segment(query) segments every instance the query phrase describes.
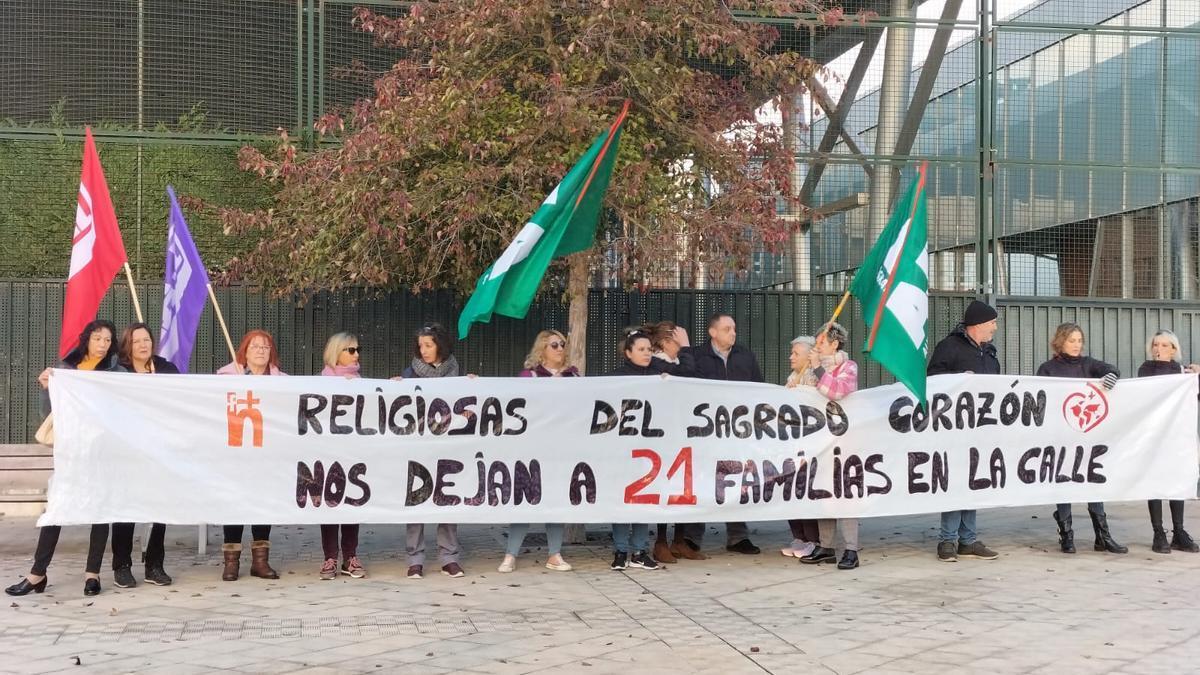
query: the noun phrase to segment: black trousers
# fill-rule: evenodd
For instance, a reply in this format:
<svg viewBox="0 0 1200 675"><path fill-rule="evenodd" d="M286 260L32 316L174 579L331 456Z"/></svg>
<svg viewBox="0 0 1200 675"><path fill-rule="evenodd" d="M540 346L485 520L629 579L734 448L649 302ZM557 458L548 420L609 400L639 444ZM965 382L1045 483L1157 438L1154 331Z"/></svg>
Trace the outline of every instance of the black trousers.
<svg viewBox="0 0 1200 675"><path fill-rule="evenodd" d="M223 527L224 533L224 543L229 544L241 544L245 526L243 525L226 525ZM254 541L269 540L271 525L251 525L252 538Z"/></svg>
<svg viewBox="0 0 1200 675"><path fill-rule="evenodd" d="M113 523L112 528L112 566L114 570L132 566L133 543L135 528L135 523ZM154 523L151 528L144 557L144 561L146 569L163 568L165 553L165 524Z"/></svg>
<svg viewBox="0 0 1200 675"><path fill-rule="evenodd" d="M34 560L30 573L36 576L45 576L55 551L61 532L61 526L47 526L40 528L38 543L34 556ZM105 549L108 541L109 524L94 524L91 528L88 553L85 572L99 574Z"/></svg>

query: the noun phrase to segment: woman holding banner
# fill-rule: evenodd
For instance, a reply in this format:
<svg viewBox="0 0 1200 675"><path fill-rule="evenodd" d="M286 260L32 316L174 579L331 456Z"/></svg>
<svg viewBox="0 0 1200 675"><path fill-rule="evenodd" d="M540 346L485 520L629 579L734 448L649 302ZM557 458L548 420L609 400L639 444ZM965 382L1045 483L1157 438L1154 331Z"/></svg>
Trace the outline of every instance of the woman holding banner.
<svg viewBox="0 0 1200 675"><path fill-rule="evenodd" d="M118 352L120 365L129 372L144 374L179 374L179 369L165 358L155 355L156 341L148 325L140 322L131 324L122 333ZM122 588L135 587L136 581L131 570L135 523L113 523L112 528L112 561L115 585ZM144 556L144 577L147 583L160 586L171 585L172 579L164 571L165 549L165 524L155 522L151 527Z"/></svg>
<svg viewBox="0 0 1200 675"><path fill-rule="evenodd" d="M799 336L792 341L789 362L791 370L785 383L786 388L807 387L816 387L818 382L810 362L810 356L815 346L815 339L809 336ZM781 554L787 557L804 558L813 552L820 540L818 520L814 519L792 519L787 521L793 538L792 544L780 550Z"/></svg>
<svg viewBox="0 0 1200 675"><path fill-rule="evenodd" d="M359 524L322 524L320 527L324 561L319 573L320 580L334 580L339 573L338 560L339 550L342 556L340 573L357 579L366 577L366 571L357 555L360 528ZM357 338L349 332L338 332L329 338L323 353L324 366L321 375L354 379L360 377L360 350Z"/></svg>
<svg viewBox="0 0 1200 675"><path fill-rule="evenodd" d="M78 339L77 345L54 367L68 369L119 372L124 370L119 364L117 344L115 340L115 326L107 320L93 320L84 327ZM48 584L47 569L53 557L61 532L61 526L47 526L40 528L38 542L30 572L20 582L6 588L6 594L13 596L24 596L31 592L43 593ZM99 577L104 551L108 541L109 524L92 524L85 571L84 596L95 596L101 592ZM48 391L52 368L47 368L37 377L42 389L42 408L49 414L50 410Z"/></svg>
<svg viewBox="0 0 1200 675"><path fill-rule="evenodd" d="M686 330L671 321L662 321L642 327L643 331L650 336L653 352L650 367L657 372L677 377L692 377L695 373L695 361L691 351L689 338ZM659 523L657 527L657 534L653 549L653 559L663 563L676 563L679 558L699 560L708 558L705 554L686 545L684 538L686 528L677 523L673 543L667 544L667 524Z"/></svg>
<svg viewBox="0 0 1200 675"><path fill-rule="evenodd" d="M857 390L857 365L842 348L848 341L847 331L838 323L830 322L818 336L808 358L818 392L836 402ZM843 555L837 566L839 570L852 570L859 566L858 519L852 518L820 519L818 523L818 541L812 553L799 559L801 563L810 564L834 562L836 555L833 545L836 529L840 529L844 543Z"/></svg>
<svg viewBox="0 0 1200 675"><path fill-rule="evenodd" d="M658 568L658 563L647 553L649 528L646 524L613 523L611 527L614 547L614 559L609 568L615 571L622 571L630 567L653 570ZM621 343L620 349L623 359L622 365L606 375L613 376L651 376L660 374L651 366L653 350L650 335L641 328L628 329Z"/></svg>
<svg viewBox="0 0 1200 675"><path fill-rule="evenodd" d="M555 330L543 330L538 334L518 376L539 378L550 377L580 377L578 369L569 364L567 356L567 341L563 334ZM544 567L554 571L569 571L574 568L562 558L561 551L566 526L561 523L548 523L545 525L548 557ZM505 556L498 568L499 573L507 573L514 571L517 559L530 525L526 523L510 524Z"/></svg>
<svg viewBox="0 0 1200 675"><path fill-rule="evenodd" d="M1101 387L1110 391L1118 381L1119 372L1115 366L1082 354L1086 338L1081 327L1073 323L1064 323L1058 326L1050 345L1053 356L1050 360L1040 365L1036 372L1037 376L1089 379L1102 378ZM1094 550L1120 554L1128 553L1128 549L1112 539L1108 526L1103 502L1088 503L1088 511L1091 518L1095 534ZM1071 503L1059 504L1053 516L1059 528L1060 546L1063 553L1075 554Z"/></svg>
<svg viewBox="0 0 1200 675"><path fill-rule="evenodd" d="M427 323L415 334L414 353L410 366L403 371L402 378L421 378L454 377L461 375L459 365L453 354L453 342L450 334L440 323ZM442 573L453 578L461 578L466 575L460 563L461 554L456 524L437 524L437 542ZM406 527L406 551L409 565L406 575L409 579L422 579L425 556L425 527L423 523L410 524Z"/></svg>
<svg viewBox="0 0 1200 675"><path fill-rule="evenodd" d="M220 368L216 374L225 375L282 376L287 374L279 369L279 358L276 344L271 334L264 330L254 329L245 334L235 355L235 361ZM279 574L269 566L269 557L271 525L252 525L251 564L251 576L267 579L279 579ZM236 581L239 577L244 525L225 525L223 529L224 543L222 548L224 565L222 577L223 581Z"/></svg>
<svg viewBox="0 0 1200 675"><path fill-rule="evenodd" d="M1147 360L1138 368L1138 377L1146 377L1200 372L1200 366L1190 365L1185 368L1181 363L1181 348L1177 336L1170 330L1158 330L1147 342ZM1168 554L1173 550L1188 552L1200 552L1200 548L1184 528L1184 500L1170 500L1169 505L1173 527L1172 536L1169 543L1163 525L1162 500L1150 500L1148 504L1153 532L1152 550L1157 553Z"/></svg>

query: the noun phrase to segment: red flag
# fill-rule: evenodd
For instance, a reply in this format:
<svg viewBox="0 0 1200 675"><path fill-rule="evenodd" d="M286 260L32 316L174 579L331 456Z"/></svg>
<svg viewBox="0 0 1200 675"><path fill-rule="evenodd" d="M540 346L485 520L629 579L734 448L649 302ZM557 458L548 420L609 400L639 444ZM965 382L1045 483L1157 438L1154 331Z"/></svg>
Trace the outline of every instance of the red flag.
<svg viewBox="0 0 1200 675"><path fill-rule="evenodd" d="M86 324L94 319L100 303L115 275L128 260L93 137L89 127L86 132L82 172L77 204L71 257L63 311L59 356L64 358L77 344L79 335Z"/></svg>

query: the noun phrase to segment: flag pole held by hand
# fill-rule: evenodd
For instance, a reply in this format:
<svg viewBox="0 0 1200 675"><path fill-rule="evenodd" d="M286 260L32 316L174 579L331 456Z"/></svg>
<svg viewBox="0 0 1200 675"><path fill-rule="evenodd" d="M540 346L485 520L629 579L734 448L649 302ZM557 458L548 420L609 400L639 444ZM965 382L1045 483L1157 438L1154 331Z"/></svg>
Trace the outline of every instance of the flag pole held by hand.
<svg viewBox="0 0 1200 675"><path fill-rule="evenodd" d="M206 286L211 301L219 324L221 328L235 368L240 371L240 365L237 361L236 351L233 345L230 334L222 313L213 288L210 282Z"/></svg>

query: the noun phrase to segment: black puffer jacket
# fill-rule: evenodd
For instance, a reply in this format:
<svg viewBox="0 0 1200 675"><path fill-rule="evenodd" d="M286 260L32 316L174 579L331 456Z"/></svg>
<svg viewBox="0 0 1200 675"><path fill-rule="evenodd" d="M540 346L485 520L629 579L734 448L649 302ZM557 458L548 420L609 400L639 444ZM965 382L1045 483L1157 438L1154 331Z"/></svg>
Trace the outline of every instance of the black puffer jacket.
<svg viewBox="0 0 1200 675"><path fill-rule="evenodd" d="M981 374L1001 374L996 347L990 342L980 345L976 343L966 334L964 326L960 324L952 333L937 344L927 368L927 375L949 374L970 372Z"/></svg>
<svg viewBox="0 0 1200 675"><path fill-rule="evenodd" d="M173 363L158 355L153 355L152 360L155 374L179 374L179 370ZM121 365L123 369L129 372L136 372L131 364L123 363Z"/></svg>
<svg viewBox="0 0 1200 675"><path fill-rule="evenodd" d="M691 349L695 363L695 377L703 379L737 381L766 382L754 353L738 344L733 345L727 359L723 360L715 351L711 343L706 343Z"/></svg>
<svg viewBox="0 0 1200 675"><path fill-rule="evenodd" d="M1087 356L1072 357L1060 354L1039 366L1036 372L1036 376L1081 378L1088 379L1101 378L1109 374L1120 375L1119 371L1115 366Z"/></svg>
<svg viewBox="0 0 1200 675"><path fill-rule="evenodd" d="M650 366L638 366L626 358L619 367L606 374L606 376L649 375L657 375L661 373Z"/></svg>
<svg viewBox="0 0 1200 675"><path fill-rule="evenodd" d="M1184 372L1183 367L1179 362L1171 361L1148 360L1139 366L1137 373L1137 377L1144 377L1168 375L1178 375Z"/></svg>
<svg viewBox="0 0 1200 675"><path fill-rule="evenodd" d="M692 349L688 347L680 349L677 357L678 363L674 363L663 358L652 357L650 367L659 373L664 373L678 377L694 377L696 373L695 359L692 353Z"/></svg>

